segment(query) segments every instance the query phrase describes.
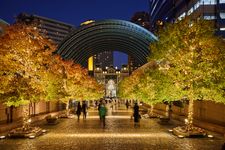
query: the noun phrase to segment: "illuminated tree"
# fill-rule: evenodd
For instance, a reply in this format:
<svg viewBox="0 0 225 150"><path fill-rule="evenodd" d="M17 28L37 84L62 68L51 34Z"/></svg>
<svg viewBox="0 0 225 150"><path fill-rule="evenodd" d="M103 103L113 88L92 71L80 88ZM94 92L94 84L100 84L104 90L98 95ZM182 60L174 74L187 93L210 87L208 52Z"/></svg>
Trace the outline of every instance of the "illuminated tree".
<svg viewBox="0 0 225 150"><path fill-rule="evenodd" d="M36 27L32 26L28 26L21 24L15 24L8 27L4 35L0 39L0 62L1 60L0 69L0 81L1 85L0 93L1 101L10 106L17 106L27 104L32 101L40 100L44 93L44 90L42 84L42 77L46 72L50 54L56 48L51 42L46 39L42 38L39 34ZM24 128L28 124L24 124ZM26 110L23 112L27 114Z"/></svg>
<svg viewBox="0 0 225 150"><path fill-rule="evenodd" d="M139 78L138 76L140 75L139 72L133 72L131 76L124 78L119 84L119 91L118 93L119 97L127 99L134 99L132 100L138 99L138 97L136 93L136 86L139 82Z"/></svg>
<svg viewBox="0 0 225 150"><path fill-rule="evenodd" d="M33 26L29 26L22 24L16 24L8 27L4 36L0 38L0 77L1 75L0 82L1 86L0 93L0 101L4 103L8 106L18 106L41 100L45 100L49 101L56 100L61 100L68 104L69 98L74 98L78 99L82 98L99 97L103 93L100 85L87 75L87 71L70 61L63 61L60 56L51 54L57 47L48 40L39 35L37 28ZM28 109L23 109L24 121L23 129L28 129Z"/></svg>
<svg viewBox="0 0 225 150"><path fill-rule="evenodd" d="M64 96L63 96L59 99L66 104L67 115L69 115L69 102L71 99L82 100L87 100L98 99L101 97L103 97L103 88L92 78L88 76L87 70L82 68L80 65L76 64L75 64L71 61L64 61L60 58L57 58L58 61L61 66L62 70L62 76L61 80L63 83L62 88L63 86L63 90Z"/></svg>
<svg viewBox="0 0 225 150"><path fill-rule="evenodd" d="M188 124L187 129L188 131L193 129L193 101L198 99L203 100L212 100L217 102L221 102L225 103L224 93L225 81L225 45L224 41L220 38L215 36L213 30L212 26L209 21L198 20L194 22L187 18L174 24L169 25L159 34L160 40L150 46L152 51L152 56L150 56L150 59L154 59L167 63L161 66L160 68L165 70L167 75L173 82L180 91L179 95L182 93L183 97L179 98L187 98L189 102ZM169 86L165 86L165 89L159 91L171 90L169 91L173 93L173 89L169 88ZM180 96L175 94L170 96L175 99ZM165 92L165 96L168 96L169 92Z"/></svg>

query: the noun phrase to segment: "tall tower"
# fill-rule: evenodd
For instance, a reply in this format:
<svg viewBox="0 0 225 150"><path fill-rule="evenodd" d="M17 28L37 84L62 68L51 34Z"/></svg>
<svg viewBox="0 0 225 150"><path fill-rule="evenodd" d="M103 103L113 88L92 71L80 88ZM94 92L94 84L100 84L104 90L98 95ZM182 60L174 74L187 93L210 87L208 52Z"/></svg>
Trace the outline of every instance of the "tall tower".
<svg viewBox="0 0 225 150"><path fill-rule="evenodd" d="M75 28L73 25L69 24L59 21L41 16L36 15L32 15L25 13L20 13L16 18L16 22L20 22L28 24L36 24L38 28L39 29L41 34L47 38L51 39L56 44L60 44L68 34L72 32Z"/></svg>
<svg viewBox="0 0 225 150"><path fill-rule="evenodd" d="M150 20L148 12L141 11L143 12L137 12L132 16L131 21L132 22L141 26L147 29L148 30L150 30L150 22L149 18Z"/></svg>
<svg viewBox="0 0 225 150"><path fill-rule="evenodd" d="M106 51L99 53L95 55L94 56L94 63L95 65L99 65L101 68L105 68L110 66L113 65L113 51Z"/></svg>
<svg viewBox="0 0 225 150"><path fill-rule="evenodd" d="M0 20L0 36L4 34L5 30L5 29L9 24L3 20L1 18Z"/></svg>

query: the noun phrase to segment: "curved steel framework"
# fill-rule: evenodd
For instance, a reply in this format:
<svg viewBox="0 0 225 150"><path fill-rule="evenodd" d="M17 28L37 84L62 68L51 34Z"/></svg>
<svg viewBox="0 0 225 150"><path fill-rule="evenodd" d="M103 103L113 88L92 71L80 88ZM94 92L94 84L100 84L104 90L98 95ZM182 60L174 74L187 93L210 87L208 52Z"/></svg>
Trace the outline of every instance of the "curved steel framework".
<svg viewBox="0 0 225 150"><path fill-rule="evenodd" d="M61 55L64 59L71 59L80 64L84 65L88 58L98 53L105 51L113 51L115 50L123 52L135 58L140 65L147 63L147 57L150 53L149 44L158 39L152 33L145 29L140 26L130 22L122 20L114 20L104 20L95 22L85 25L81 26L73 32L61 43L56 51L56 53Z"/></svg>

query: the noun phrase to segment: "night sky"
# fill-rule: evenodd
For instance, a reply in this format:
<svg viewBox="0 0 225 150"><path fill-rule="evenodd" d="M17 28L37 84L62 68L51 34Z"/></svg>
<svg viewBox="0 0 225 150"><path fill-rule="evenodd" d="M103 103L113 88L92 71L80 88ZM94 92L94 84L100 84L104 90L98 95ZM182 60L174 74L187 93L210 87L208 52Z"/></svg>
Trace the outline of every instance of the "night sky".
<svg viewBox="0 0 225 150"><path fill-rule="evenodd" d="M22 12L25 12L29 14L34 14L57 20L77 26L81 23L87 20L118 19L126 20L130 20L133 14L138 11L148 11L148 0L0 0L0 18L11 24L15 21L15 16ZM114 66L120 67L121 64L127 64L127 56L118 52L114 52Z"/></svg>

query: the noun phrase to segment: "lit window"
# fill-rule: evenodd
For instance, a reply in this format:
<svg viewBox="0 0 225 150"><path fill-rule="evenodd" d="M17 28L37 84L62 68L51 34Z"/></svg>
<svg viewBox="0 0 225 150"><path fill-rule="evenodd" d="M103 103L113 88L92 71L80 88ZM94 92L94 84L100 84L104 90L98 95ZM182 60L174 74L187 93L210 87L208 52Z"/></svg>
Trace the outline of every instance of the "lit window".
<svg viewBox="0 0 225 150"><path fill-rule="evenodd" d="M204 16L204 19L207 20L212 20L216 19L216 16L212 15L213 16L207 15L209 16Z"/></svg>
<svg viewBox="0 0 225 150"><path fill-rule="evenodd" d="M213 5L217 3L216 0L200 0L200 4L201 4L204 5L202 4L207 5Z"/></svg>
<svg viewBox="0 0 225 150"><path fill-rule="evenodd" d="M219 3L225 3L225 0L219 0Z"/></svg>
<svg viewBox="0 0 225 150"><path fill-rule="evenodd" d="M223 19L225 19L225 12L221 12L220 14L220 18Z"/></svg>

